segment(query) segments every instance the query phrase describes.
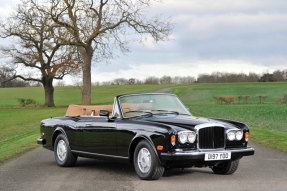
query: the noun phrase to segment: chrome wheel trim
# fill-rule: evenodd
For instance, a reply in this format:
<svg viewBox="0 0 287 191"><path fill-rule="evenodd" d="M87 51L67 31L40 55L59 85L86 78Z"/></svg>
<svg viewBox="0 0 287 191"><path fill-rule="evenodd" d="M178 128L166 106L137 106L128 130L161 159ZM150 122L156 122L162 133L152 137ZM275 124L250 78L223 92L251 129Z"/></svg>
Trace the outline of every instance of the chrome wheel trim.
<svg viewBox="0 0 287 191"><path fill-rule="evenodd" d="M139 151L138 156L138 161L137 159L138 166L140 170L142 173L146 173L150 170L151 166L151 155L148 149L147 148L143 148Z"/></svg>
<svg viewBox="0 0 287 191"><path fill-rule="evenodd" d="M60 140L57 145L57 156L60 161L64 161L66 159L67 155L67 146L64 140Z"/></svg>

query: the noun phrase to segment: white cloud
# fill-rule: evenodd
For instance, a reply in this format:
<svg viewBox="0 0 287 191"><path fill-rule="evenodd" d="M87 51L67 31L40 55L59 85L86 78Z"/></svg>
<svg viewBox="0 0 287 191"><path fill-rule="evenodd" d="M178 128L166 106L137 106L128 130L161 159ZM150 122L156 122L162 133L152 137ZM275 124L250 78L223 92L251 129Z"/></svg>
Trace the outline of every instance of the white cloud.
<svg viewBox="0 0 287 191"><path fill-rule="evenodd" d="M18 3L19 3L19 0L8 0L10 1L4 0L0 0L0 17L3 18L1 17L5 17L9 16L12 11L14 6Z"/></svg>
<svg viewBox="0 0 287 191"><path fill-rule="evenodd" d="M160 77L164 75L175 76L192 76L197 77L198 74L216 72L239 72L248 73L252 71L259 74L265 71L271 72L276 69L285 70L287 61L287 0L162 0L163 3L156 3L148 16L155 14L164 17L172 16L172 21L175 25L174 31L171 35L171 41L165 42L154 43L151 37L147 37L140 45L136 39L131 40L130 48L132 52L125 56L115 51L120 57L107 66L103 63L97 63L97 66L92 68L93 75L92 81L109 81L119 77L143 79L150 76L155 76ZM19 0L4 1L0 0L0 16L9 14L9 5L19 3Z"/></svg>
<svg viewBox="0 0 287 191"><path fill-rule="evenodd" d="M159 13L161 11L165 12L175 13L185 13L187 12L193 14L217 13L230 12L228 13L237 12L271 12L286 11L285 8L287 4L286 0L179 0L181 1L175 0L164 0L162 4L156 4L155 6ZM169 10L173 10L172 12Z"/></svg>

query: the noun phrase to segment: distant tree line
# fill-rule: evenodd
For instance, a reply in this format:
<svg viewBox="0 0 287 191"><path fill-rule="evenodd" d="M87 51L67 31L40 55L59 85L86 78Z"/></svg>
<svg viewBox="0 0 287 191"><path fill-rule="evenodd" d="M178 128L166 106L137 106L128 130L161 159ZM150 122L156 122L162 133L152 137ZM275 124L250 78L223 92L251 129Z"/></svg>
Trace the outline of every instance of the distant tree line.
<svg viewBox="0 0 287 191"><path fill-rule="evenodd" d="M242 82L268 82L283 81L287 81L287 69L285 70L277 70L272 73L265 73L261 75L251 72L249 74L239 73L229 73L215 72L211 74L200 74L197 80L198 83L223 83Z"/></svg>
<svg viewBox="0 0 287 191"><path fill-rule="evenodd" d="M142 84L190 84L195 82L196 80L194 77L190 76L185 76L183 77L179 76L174 77L166 76L166 75L159 78L154 76L148 77L143 80L141 80L133 78L128 79L122 78L117 78L111 81L106 81L99 83L101 82L96 82L92 85L98 86L96 85L123 85Z"/></svg>
<svg viewBox="0 0 287 191"><path fill-rule="evenodd" d="M250 74L238 73L216 72L209 74L200 74L197 79L191 76L177 76L173 77L165 75L161 77L152 76L146 78L142 80L134 78L128 78L130 79L122 78L117 78L110 81L99 82L97 81L91 84L95 86L104 85L122 85L145 84L180 84L203 83L223 83L246 82L268 82L283 81L287 81L287 69L285 70L277 70L272 73L265 73L260 75L253 72L248 73ZM9 81L9 80L14 74L14 69L6 67L0 67L0 88L11 87L22 87L37 86L41 86L41 83L36 83L24 81L17 79ZM66 86L65 82L61 80L56 83L56 86Z"/></svg>
<svg viewBox="0 0 287 191"><path fill-rule="evenodd" d="M177 76L173 77L169 76L155 77L156 76L149 77L143 80L136 79L132 78L128 79L122 78L118 78L111 81L97 82L93 83L94 86L101 85L119 85L142 84L180 84L203 83L223 83L246 82L268 82L283 81L287 81L287 69L285 70L277 70L272 73L257 74L253 72L248 73L250 74L238 73L216 72L209 74L200 74L197 79L191 76L184 76L186 77Z"/></svg>

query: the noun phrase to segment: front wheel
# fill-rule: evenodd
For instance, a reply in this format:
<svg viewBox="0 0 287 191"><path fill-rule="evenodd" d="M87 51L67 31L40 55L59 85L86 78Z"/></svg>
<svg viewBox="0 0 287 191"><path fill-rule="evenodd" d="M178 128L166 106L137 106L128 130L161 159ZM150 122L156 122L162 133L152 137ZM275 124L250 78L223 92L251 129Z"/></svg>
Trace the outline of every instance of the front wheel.
<svg viewBox="0 0 287 191"><path fill-rule="evenodd" d="M237 170L239 163L239 159L236 160L222 163L220 163L217 165L211 168L215 174L219 174L226 175L232 174Z"/></svg>
<svg viewBox="0 0 287 191"><path fill-rule="evenodd" d="M141 140L136 147L134 154L134 158L133 159L135 170L140 179L147 180L154 180L159 179L162 175L164 171L164 169L155 153L154 149L153 148L146 140Z"/></svg>
<svg viewBox="0 0 287 191"><path fill-rule="evenodd" d="M77 156L72 153L70 149L68 140L67 139L63 134L59 134L56 139L55 142L54 147L54 151L55 159L58 165L62 167L74 166L77 160Z"/></svg>

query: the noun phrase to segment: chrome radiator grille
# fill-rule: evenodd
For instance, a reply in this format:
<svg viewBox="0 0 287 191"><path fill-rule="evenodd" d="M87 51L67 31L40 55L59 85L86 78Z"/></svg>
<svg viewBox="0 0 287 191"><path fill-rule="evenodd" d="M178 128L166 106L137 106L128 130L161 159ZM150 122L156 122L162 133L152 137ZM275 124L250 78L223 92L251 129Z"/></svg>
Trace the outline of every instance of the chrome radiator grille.
<svg viewBox="0 0 287 191"><path fill-rule="evenodd" d="M199 128L198 135L198 145L200 149L208 149L223 148L225 143L225 131L224 127L218 127L214 126L216 127L208 127L200 129Z"/></svg>

